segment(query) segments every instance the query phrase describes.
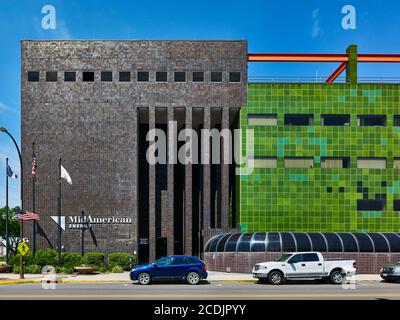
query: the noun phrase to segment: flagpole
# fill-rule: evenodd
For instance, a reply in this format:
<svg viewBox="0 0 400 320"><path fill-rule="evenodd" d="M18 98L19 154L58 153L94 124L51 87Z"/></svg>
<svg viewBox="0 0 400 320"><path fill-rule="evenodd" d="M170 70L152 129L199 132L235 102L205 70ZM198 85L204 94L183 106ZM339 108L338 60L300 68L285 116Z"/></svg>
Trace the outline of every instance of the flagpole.
<svg viewBox="0 0 400 320"><path fill-rule="evenodd" d="M8 194L8 176L7 172L8 168L8 158L6 158L6 263L9 264L9 213Z"/></svg>
<svg viewBox="0 0 400 320"><path fill-rule="evenodd" d="M35 206L35 191L36 175L33 175L32 178L32 212L35 213L36 213ZM33 228L32 232L33 236L33 240L32 238L33 244L33 256L35 256L36 250L36 220L33 220L32 228ZM34 149L35 144L33 141L32 146L32 162L35 156L35 147Z"/></svg>
<svg viewBox="0 0 400 320"><path fill-rule="evenodd" d="M61 174L61 156L59 157L58 166L59 185L58 204L58 258L60 264L61 262L61 242L62 244L61 237L61 179L62 181Z"/></svg>

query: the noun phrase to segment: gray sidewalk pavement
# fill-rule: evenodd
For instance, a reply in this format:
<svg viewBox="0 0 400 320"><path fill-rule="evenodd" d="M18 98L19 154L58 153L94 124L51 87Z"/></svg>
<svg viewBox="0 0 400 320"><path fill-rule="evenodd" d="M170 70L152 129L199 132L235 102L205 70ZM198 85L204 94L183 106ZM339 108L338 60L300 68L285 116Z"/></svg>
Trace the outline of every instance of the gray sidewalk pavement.
<svg viewBox="0 0 400 320"><path fill-rule="evenodd" d="M103 273L87 275L73 274L59 274L52 276L46 276L39 274L25 274L25 282L40 282L46 278L49 279L65 282L130 282L129 272L124 272L122 273ZM227 273L223 272L209 271L208 281L239 282L245 282L256 281L251 274L237 273ZM19 280L19 274L5 273L0 273L0 284L3 283L16 282L14 283L24 282ZM381 277L377 274L360 274L355 276L356 281L382 281Z"/></svg>

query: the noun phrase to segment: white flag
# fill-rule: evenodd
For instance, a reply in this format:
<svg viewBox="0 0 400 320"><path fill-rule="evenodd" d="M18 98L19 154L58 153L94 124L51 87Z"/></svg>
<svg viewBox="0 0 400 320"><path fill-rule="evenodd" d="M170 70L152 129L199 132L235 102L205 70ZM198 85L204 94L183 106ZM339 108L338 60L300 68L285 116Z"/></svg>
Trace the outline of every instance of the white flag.
<svg viewBox="0 0 400 320"><path fill-rule="evenodd" d="M72 184L72 180L70 176L64 167L61 164L61 178L65 179L71 186Z"/></svg>

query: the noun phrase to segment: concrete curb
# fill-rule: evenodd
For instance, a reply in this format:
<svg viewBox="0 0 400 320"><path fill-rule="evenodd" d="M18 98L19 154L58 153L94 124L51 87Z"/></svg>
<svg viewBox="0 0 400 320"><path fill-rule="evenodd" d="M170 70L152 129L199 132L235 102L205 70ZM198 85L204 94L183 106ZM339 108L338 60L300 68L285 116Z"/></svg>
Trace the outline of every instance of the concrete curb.
<svg viewBox="0 0 400 320"><path fill-rule="evenodd" d="M19 284L34 283L38 283L42 281L37 279L33 279L31 280L12 280L0 281L0 285L6 285Z"/></svg>
<svg viewBox="0 0 400 320"><path fill-rule="evenodd" d="M0 281L0 285L11 285L18 284L39 283L43 283L41 282L50 283L59 283L57 284L66 283L131 283L134 281L128 280L80 280L66 279L62 279L54 281L48 280L49 281L39 279L36 279L32 280L16 280L4 281ZM209 282L226 283L255 283L258 281L256 280L209 280ZM383 280L377 280L373 279L375 280L357 280L361 282L366 281L372 281L379 282Z"/></svg>
<svg viewBox="0 0 400 320"><path fill-rule="evenodd" d="M47 280L35 279L33 280L16 280L4 281L0 281L0 285L26 284L29 283L40 283L44 282L49 283L104 283L131 283L134 281L128 280L88 280L60 279L55 281L53 280ZM209 282L213 282L234 283L239 283L243 282L252 283L257 282L257 280L209 280Z"/></svg>

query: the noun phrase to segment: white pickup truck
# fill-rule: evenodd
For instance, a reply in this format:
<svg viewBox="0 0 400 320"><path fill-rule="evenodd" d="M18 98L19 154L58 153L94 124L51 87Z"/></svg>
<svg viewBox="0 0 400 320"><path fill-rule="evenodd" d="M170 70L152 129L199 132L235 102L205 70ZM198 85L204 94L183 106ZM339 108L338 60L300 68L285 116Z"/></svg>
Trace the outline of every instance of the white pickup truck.
<svg viewBox="0 0 400 320"><path fill-rule="evenodd" d="M341 284L346 276L351 276L356 274L357 265L355 260L325 260L320 252L296 252L294 253L288 253L283 255L273 262L265 262L256 264L253 269L253 276L263 282L267 281L271 284L277 285L280 284L286 280L324 280L329 279L332 284Z"/></svg>

